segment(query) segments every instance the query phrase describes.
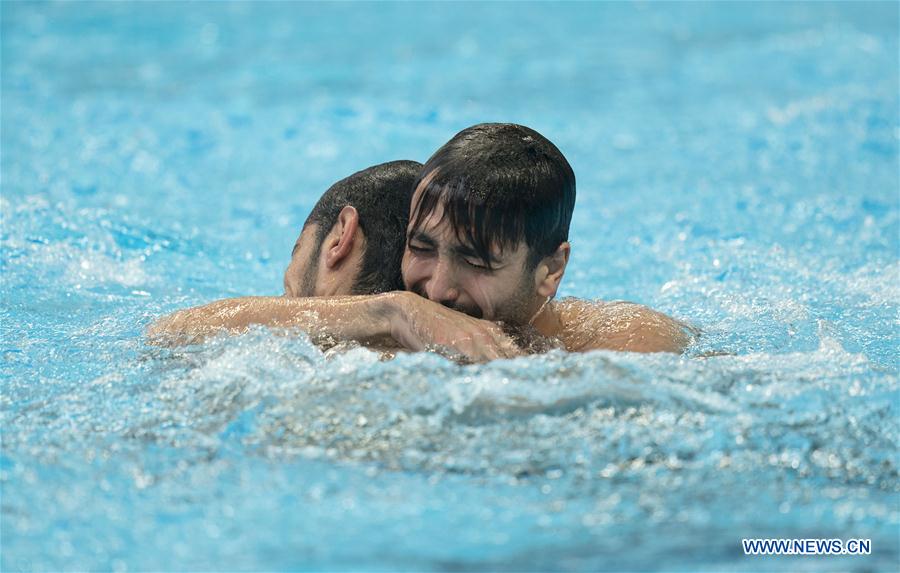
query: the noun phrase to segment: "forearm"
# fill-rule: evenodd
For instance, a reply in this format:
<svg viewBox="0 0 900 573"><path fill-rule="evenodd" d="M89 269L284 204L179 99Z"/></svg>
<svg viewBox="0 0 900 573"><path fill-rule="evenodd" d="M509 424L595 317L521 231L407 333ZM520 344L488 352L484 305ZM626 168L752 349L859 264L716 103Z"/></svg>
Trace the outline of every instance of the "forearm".
<svg viewBox="0 0 900 573"><path fill-rule="evenodd" d="M330 336L341 339L357 340L363 342L390 334L390 317L394 309L392 292L379 295L362 296L299 298L283 297L246 297L221 300L202 306L182 310L161 319L149 327L147 333L151 341L169 343L189 343L198 341L219 332L241 333L252 325L259 325L278 328L297 328L313 336Z"/></svg>
<svg viewBox="0 0 900 573"><path fill-rule="evenodd" d="M156 322L147 331L149 342L159 344L187 344L202 341L205 337L220 332L240 332L252 325L305 330L314 340L320 337L377 344L389 338L407 350L446 349L461 355L474 362L521 355L521 351L497 324L468 316L408 292L397 291L371 296L323 297L305 298L277 297L250 297L222 300L203 306L179 311Z"/></svg>

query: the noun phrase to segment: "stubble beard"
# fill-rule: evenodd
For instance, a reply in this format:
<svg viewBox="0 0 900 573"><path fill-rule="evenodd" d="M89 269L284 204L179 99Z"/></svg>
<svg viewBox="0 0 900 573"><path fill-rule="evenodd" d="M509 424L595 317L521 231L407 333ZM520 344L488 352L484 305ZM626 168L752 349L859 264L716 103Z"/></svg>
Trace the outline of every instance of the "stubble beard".
<svg viewBox="0 0 900 573"><path fill-rule="evenodd" d="M300 290L299 297L310 297L315 296L316 283L319 259L322 243L320 242L315 249L309 260L300 285Z"/></svg>

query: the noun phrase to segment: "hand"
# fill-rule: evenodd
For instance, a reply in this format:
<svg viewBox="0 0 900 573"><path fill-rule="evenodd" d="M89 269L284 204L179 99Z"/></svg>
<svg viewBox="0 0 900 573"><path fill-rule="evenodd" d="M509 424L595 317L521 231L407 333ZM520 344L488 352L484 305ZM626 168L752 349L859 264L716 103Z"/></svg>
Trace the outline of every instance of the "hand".
<svg viewBox="0 0 900 573"><path fill-rule="evenodd" d="M501 358L509 358L525 354L503 331L500 326L488 321L474 318L409 292L397 292L394 301L395 312L391 313L390 324L391 336L400 344L413 351L446 349L459 354L474 362L483 362Z"/></svg>

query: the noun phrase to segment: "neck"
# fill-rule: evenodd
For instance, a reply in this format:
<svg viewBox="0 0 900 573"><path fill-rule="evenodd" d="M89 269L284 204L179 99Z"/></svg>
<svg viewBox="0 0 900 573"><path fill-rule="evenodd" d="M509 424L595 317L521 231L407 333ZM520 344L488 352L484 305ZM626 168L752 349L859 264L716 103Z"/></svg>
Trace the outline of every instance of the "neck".
<svg viewBox="0 0 900 573"><path fill-rule="evenodd" d="M531 320L531 324L541 335L549 337L557 337L560 330L561 324L554 305L548 300L540 308Z"/></svg>

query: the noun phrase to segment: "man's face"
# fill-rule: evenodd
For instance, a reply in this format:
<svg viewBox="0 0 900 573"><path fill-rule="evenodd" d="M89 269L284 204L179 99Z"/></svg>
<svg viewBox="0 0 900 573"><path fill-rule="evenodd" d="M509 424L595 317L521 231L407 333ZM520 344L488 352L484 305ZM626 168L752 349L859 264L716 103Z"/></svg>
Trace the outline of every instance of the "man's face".
<svg viewBox="0 0 900 573"><path fill-rule="evenodd" d="M443 207L439 204L417 230L408 229L407 243L402 260L401 269L406 289L434 301L472 316L489 320L502 320L512 324L526 324L543 303L535 290L535 279L526 267L528 250L523 241L515 250L493 250L492 268L488 268L472 247L461 242L448 220L443 220Z"/></svg>
<svg viewBox="0 0 900 573"><path fill-rule="evenodd" d="M284 284L285 296L292 297L305 297L316 296L318 271L318 260L319 250L316 243L316 233L317 225L306 226L295 244L290 262L284 274Z"/></svg>

